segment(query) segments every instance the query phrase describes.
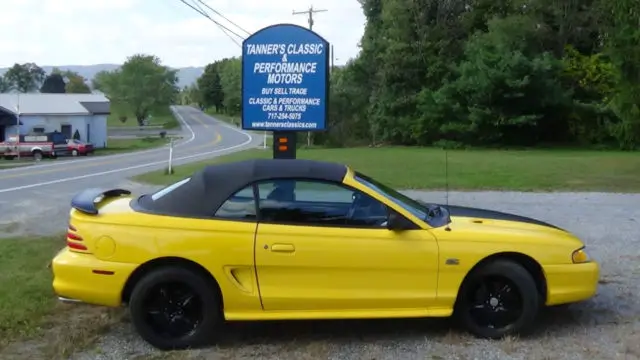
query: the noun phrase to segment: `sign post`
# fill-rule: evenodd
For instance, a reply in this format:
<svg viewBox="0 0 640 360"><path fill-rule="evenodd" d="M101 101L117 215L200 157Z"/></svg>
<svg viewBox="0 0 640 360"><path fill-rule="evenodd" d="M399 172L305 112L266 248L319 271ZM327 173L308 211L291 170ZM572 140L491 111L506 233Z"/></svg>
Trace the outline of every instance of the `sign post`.
<svg viewBox="0 0 640 360"><path fill-rule="evenodd" d="M168 173L169 175L173 174L173 146L174 148L173 138L170 138L169 146L169 150L168 169Z"/></svg>
<svg viewBox="0 0 640 360"><path fill-rule="evenodd" d="M243 41L242 62L242 130L273 131L273 158L296 158L296 137L298 131L325 131L327 126L330 59L330 46L328 42L312 30L293 24L279 24L266 27L256 32Z"/></svg>

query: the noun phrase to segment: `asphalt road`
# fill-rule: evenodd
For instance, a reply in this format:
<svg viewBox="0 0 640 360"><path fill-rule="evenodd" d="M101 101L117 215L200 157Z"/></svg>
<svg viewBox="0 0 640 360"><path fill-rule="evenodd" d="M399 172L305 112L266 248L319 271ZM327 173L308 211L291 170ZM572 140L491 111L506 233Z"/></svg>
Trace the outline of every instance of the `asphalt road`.
<svg viewBox="0 0 640 360"><path fill-rule="evenodd" d="M169 148L163 147L131 153L74 159L61 159L27 167L0 170L0 237L21 234L49 234L53 231L63 229L71 197L81 189L89 187L124 187L136 192L151 189L131 182L126 179L139 174L165 168L168 162ZM249 134L215 119L192 107L176 106L174 110L182 125L182 138L174 144L173 156L174 166L201 160L259 146L262 142L262 137Z"/></svg>

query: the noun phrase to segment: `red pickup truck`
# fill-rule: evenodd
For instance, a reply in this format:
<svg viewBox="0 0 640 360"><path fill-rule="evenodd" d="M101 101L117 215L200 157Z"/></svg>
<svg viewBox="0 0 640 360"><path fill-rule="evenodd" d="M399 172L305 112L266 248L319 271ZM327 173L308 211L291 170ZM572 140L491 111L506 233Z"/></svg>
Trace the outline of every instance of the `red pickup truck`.
<svg viewBox="0 0 640 360"><path fill-rule="evenodd" d="M59 150L63 152L67 149L67 138L61 133L53 132L55 133L34 134L15 136L10 136L8 140L4 142L0 142L0 155L8 160L18 157L32 157L37 161L46 158L57 158Z"/></svg>

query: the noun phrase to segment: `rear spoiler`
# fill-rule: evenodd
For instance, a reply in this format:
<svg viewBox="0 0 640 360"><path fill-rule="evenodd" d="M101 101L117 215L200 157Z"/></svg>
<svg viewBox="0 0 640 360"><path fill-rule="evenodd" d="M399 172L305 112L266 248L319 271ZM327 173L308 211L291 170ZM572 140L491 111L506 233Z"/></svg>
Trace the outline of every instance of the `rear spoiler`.
<svg viewBox="0 0 640 360"><path fill-rule="evenodd" d="M75 195L71 201L71 207L86 214L95 215L99 214L97 206L101 201L107 198L118 197L124 195L130 195L132 191L117 188L108 190L99 188L89 188Z"/></svg>

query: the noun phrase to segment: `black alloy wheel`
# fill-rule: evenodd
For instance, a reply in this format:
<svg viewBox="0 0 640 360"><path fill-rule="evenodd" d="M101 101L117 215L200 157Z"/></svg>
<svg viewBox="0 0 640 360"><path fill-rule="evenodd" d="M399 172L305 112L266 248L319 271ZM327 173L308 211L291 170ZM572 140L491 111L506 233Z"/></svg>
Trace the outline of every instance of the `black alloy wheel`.
<svg viewBox="0 0 640 360"><path fill-rule="evenodd" d="M204 305L200 296L186 284L181 282L167 282L157 284L149 290L144 301L144 307L146 314L146 320L148 324L154 328L159 336L170 339L185 337L194 333L203 320Z"/></svg>
<svg viewBox="0 0 640 360"><path fill-rule="evenodd" d="M505 330L512 326L522 314L523 310L523 305L522 296L517 288L509 279L498 276L487 276L478 282L472 292L468 309L470 317L477 325L498 330Z"/></svg>
<svg viewBox="0 0 640 360"><path fill-rule="evenodd" d="M534 280L527 270L515 262L504 260L497 260L481 267L469 276L463 285L456 306L455 313L467 329L476 336L484 338L497 339L510 335L520 335L529 332L535 324L542 300Z"/></svg>
<svg viewBox="0 0 640 360"><path fill-rule="evenodd" d="M154 347L164 350L172 350L198 347L207 344L213 340L217 329L223 322L223 318L220 305L221 301L211 280L197 272L178 266L171 266L157 269L144 276L136 285L133 290L129 304L132 321L140 336Z"/></svg>

